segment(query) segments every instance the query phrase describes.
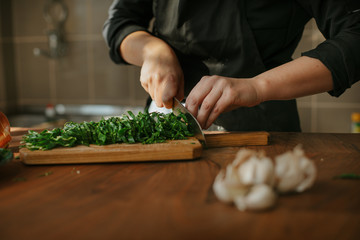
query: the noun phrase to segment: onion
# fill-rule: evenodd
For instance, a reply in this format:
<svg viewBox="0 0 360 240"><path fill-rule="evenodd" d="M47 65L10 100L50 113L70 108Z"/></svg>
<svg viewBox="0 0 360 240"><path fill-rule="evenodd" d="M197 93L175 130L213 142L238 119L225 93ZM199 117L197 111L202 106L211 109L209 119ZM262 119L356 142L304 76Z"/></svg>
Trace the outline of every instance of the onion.
<svg viewBox="0 0 360 240"><path fill-rule="evenodd" d="M1 112L0 113L0 148L5 148L11 140L10 131L10 124L6 116Z"/></svg>

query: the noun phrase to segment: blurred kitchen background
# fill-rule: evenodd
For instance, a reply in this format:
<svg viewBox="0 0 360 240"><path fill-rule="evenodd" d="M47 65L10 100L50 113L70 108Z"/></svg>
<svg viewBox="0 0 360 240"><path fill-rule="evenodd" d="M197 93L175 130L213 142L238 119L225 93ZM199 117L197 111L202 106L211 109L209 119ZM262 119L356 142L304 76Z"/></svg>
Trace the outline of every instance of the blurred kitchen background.
<svg viewBox="0 0 360 240"><path fill-rule="evenodd" d="M5 112L9 118L11 126L44 126L42 122L51 121L69 121L98 120L103 115L120 115L129 110L136 112L144 109L147 95L139 83L139 67L116 65L108 57L108 50L102 36L102 26L107 17L107 13L112 0L71 0L55 1L55 5L49 5L49 0L0 0L0 111ZM298 104L303 132L351 132L351 113L360 111L360 83L357 83L339 98L331 97L326 93L298 99ZM302 52L315 47L324 39L317 29L314 21L310 21L306 26L302 41L294 54L294 58L299 57ZM49 47L49 41L54 44L55 48ZM53 109L57 111L56 117L52 113ZM47 106L48 118L44 114ZM62 37L66 45L62 47Z"/></svg>

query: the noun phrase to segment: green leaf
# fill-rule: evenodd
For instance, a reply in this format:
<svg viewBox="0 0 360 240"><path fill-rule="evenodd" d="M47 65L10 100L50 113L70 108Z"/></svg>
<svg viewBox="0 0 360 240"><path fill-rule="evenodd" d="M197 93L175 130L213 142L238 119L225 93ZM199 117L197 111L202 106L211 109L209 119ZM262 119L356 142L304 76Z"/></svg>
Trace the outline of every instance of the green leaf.
<svg viewBox="0 0 360 240"><path fill-rule="evenodd" d="M57 147L72 147L78 145L87 145L94 144L101 145L119 143L130 143L128 144L139 143L148 144L162 142L167 140L184 139L193 135L192 130L189 126L186 118L183 113L176 117L173 113L167 114L154 112L149 114L147 110L143 113L133 114L130 110L127 115L124 114L122 117L111 117L107 119L102 118L99 122L89 122L77 123L71 122L65 123L64 128L56 128L52 130L45 130L39 133L34 131L30 131L23 137L22 146L32 150L48 150Z"/></svg>
<svg viewBox="0 0 360 240"><path fill-rule="evenodd" d="M345 174L341 174L333 177L335 179L353 179L360 180L360 174L348 173L343 173Z"/></svg>

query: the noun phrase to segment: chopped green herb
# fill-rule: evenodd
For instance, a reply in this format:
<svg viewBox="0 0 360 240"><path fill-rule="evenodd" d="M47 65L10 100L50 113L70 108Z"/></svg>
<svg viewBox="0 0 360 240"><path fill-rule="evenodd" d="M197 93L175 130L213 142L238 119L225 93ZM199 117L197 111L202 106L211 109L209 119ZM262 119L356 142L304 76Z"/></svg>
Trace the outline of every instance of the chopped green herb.
<svg viewBox="0 0 360 240"><path fill-rule="evenodd" d="M48 150L57 147L72 147L78 145L85 145L89 146L89 144L104 145L118 143L140 143L147 144L163 142L167 140L178 140L193 136L193 131L188 124L184 113L176 116L172 113L166 114L154 112L150 113L146 111L135 116L130 110L126 116L125 114L121 117L111 117L107 119L102 118L99 122L87 122L79 123L69 122L65 124L63 128L56 128L52 130L45 130L39 133L34 131L29 130L28 134L23 137L22 146L32 150Z"/></svg>
<svg viewBox="0 0 360 240"><path fill-rule="evenodd" d="M342 174L337 176L332 177L335 179L356 179L360 180L360 174L348 173L344 173L346 174Z"/></svg>

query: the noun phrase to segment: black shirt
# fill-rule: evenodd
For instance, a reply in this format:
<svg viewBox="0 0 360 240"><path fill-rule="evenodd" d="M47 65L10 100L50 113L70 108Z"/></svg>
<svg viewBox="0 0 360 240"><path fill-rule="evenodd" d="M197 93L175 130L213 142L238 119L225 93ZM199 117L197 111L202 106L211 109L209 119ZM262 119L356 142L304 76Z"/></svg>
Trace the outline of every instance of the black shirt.
<svg viewBox="0 0 360 240"><path fill-rule="evenodd" d="M164 40L174 49L178 57L184 73L185 83L185 94L187 94L204 75L218 75L232 77L252 77L267 70L290 61L293 53L301 37L305 25L313 16L320 30L327 40L314 49L304 53L303 55L319 59L332 73L334 88L329 94L338 96L360 79L360 1L356 0L297 0L224 0L199 0L195 1L187 0L115 0L110 8L109 17L105 24L103 34L110 48L110 56L115 63L125 63L119 52L119 47L123 39L129 34L137 30L147 31L151 18L155 19L152 34ZM300 131L295 101L269 101L252 108L241 108L236 111L221 115L217 123L224 126L230 130L255 130ZM234 121L239 126L234 128Z"/></svg>

